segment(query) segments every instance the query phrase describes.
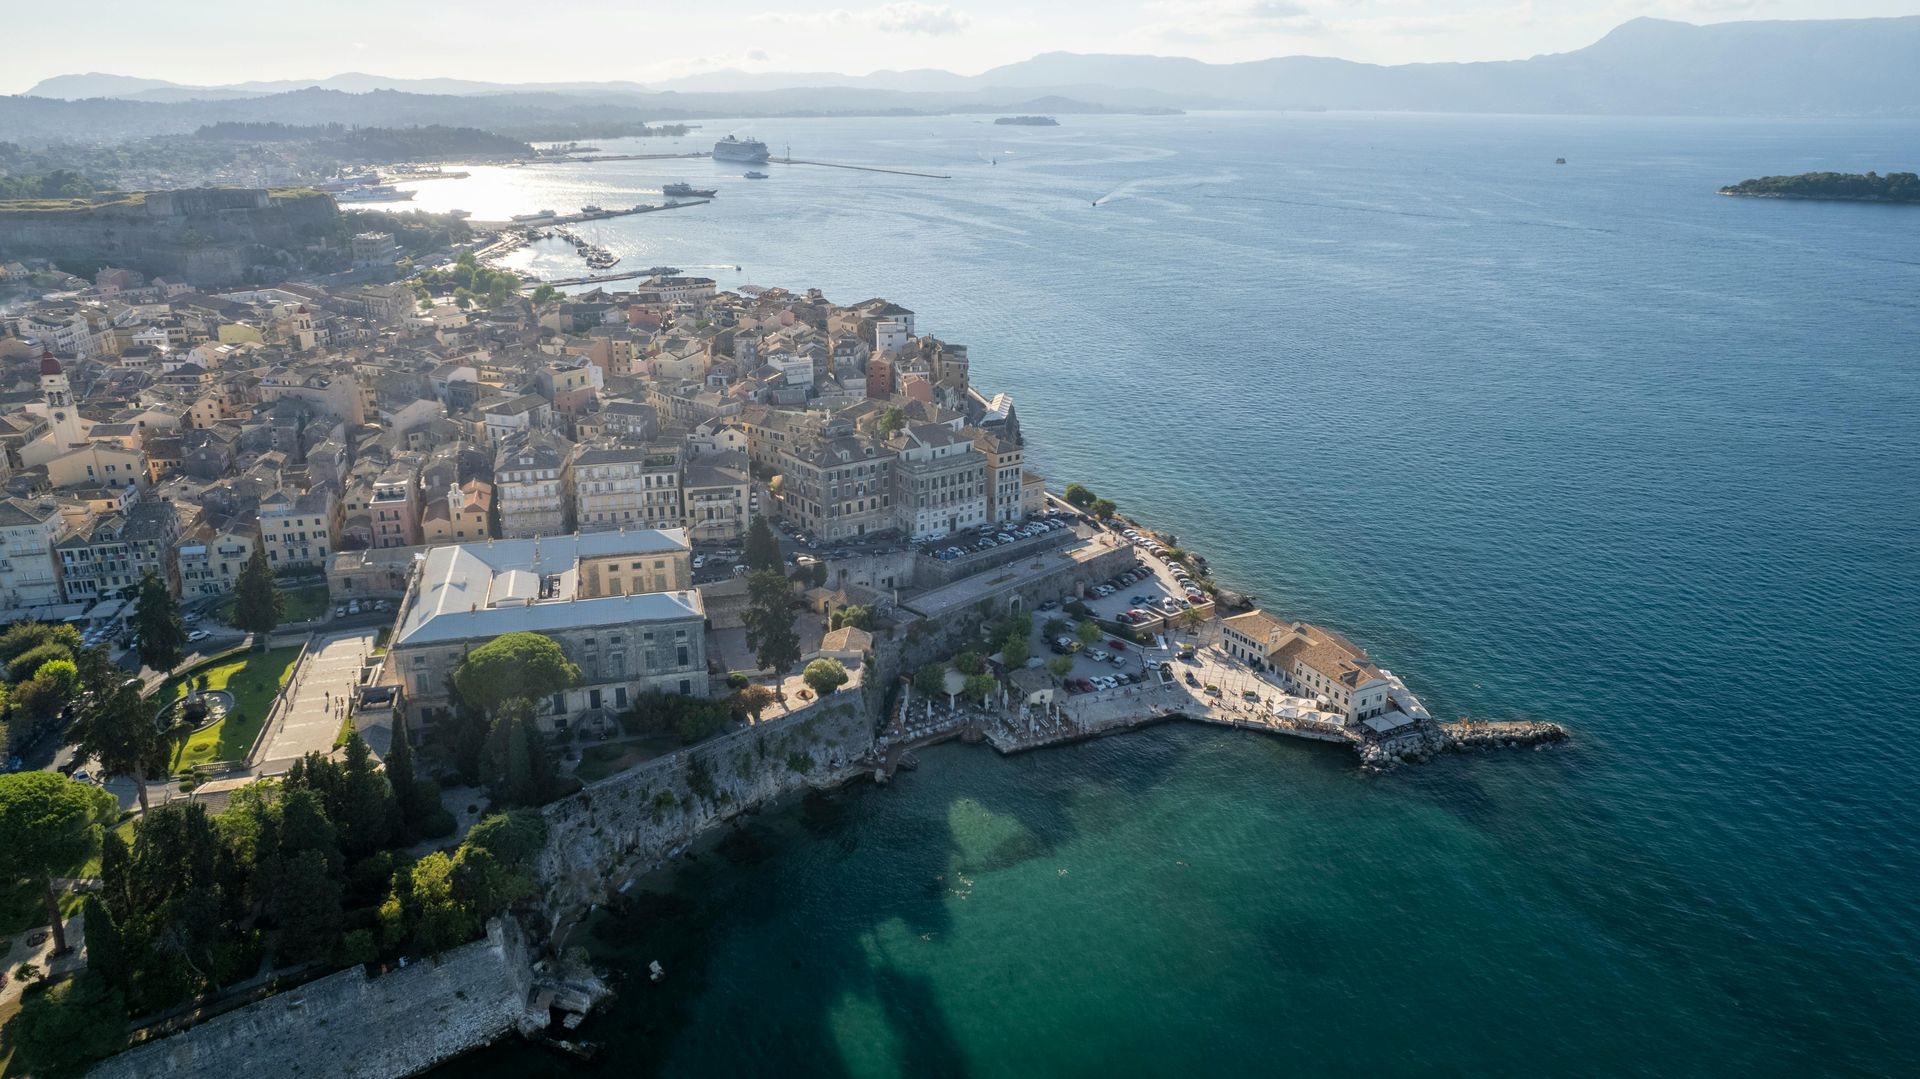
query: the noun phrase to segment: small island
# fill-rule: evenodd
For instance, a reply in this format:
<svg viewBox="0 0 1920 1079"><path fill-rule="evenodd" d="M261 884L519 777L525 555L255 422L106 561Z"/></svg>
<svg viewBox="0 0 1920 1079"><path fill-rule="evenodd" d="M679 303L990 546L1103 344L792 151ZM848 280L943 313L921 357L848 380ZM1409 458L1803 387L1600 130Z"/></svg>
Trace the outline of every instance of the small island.
<svg viewBox="0 0 1920 1079"><path fill-rule="evenodd" d="M1852 174L1828 172L1817 172L1788 176L1773 176L1747 180L1719 189L1721 195L1763 198L1801 199L1920 204L1920 175L1910 172Z"/></svg>
<svg viewBox="0 0 1920 1079"><path fill-rule="evenodd" d="M997 125L1034 126L1059 126L1057 119L1051 116L1027 115L1000 117L993 122Z"/></svg>

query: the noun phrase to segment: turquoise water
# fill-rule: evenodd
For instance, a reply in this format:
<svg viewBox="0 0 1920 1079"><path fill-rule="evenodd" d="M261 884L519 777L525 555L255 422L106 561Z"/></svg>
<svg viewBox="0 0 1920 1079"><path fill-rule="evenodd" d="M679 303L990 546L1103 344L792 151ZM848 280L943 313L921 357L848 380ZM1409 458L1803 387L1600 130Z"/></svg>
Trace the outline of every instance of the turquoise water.
<svg viewBox="0 0 1920 1079"><path fill-rule="evenodd" d="M948 182L778 165L755 184L707 162L542 166L422 185L421 199L489 215L624 199L666 179L720 182L714 205L606 223L598 238L637 264L722 265L721 282L815 286L846 302L881 293L916 310L921 328L970 345L976 383L1013 392L1040 466L1059 482L1081 480L1210 555L1220 576L1277 610L1343 627L1444 715L1558 719L1578 736L1568 751L1457 758L1375 779L1334 751L1180 727L1015 760L945 749L894 790L846 792L806 814L770 815L753 865L703 858L654 913L607 926L608 955L667 962L669 982L635 990L591 1035L612 1044L605 1068L829 1075L1238 1072L1911 1073L1918 1068L1920 801L1905 749L1920 583L1920 215L1907 208L1720 199L1717 185L1771 172L1910 168L1920 156L1920 124L1324 116L1067 119L1059 129L998 129L963 119L757 122L752 132L801 156L950 172ZM508 1048L460 1067L494 1075L549 1061Z"/></svg>

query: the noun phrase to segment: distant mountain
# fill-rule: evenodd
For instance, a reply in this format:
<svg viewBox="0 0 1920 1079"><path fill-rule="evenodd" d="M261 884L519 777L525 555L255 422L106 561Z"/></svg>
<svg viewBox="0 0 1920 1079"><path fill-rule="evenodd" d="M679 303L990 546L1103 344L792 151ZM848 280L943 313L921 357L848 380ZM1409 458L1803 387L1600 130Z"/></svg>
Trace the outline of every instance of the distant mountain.
<svg viewBox="0 0 1920 1079"><path fill-rule="evenodd" d="M500 107L562 111L587 105L642 110L651 118L1012 110L1024 99L1060 96L1084 111L1227 107L1589 114L1720 115L1920 115L1920 16L1875 19L1731 22L1704 26L1647 18L1633 19L1584 49L1511 61L1384 66L1302 55L1223 65L1176 57L1050 53L967 77L939 70L883 71L869 74L712 72L646 85L631 82L507 84L450 79L398 79L352 72L317 81L285 80L203 88L101 73L48 78L16 101L51 98L192 105L204 112L220 102L240 109L216 118L318 122L318 116L286 117L284 102L246 114L246 99L264 102L303 92L338 91L361 96L412 95L424 101L488 98ZM437 123L483 125L474 109L402 104L395 98L364 103L365 119L352 119L353 106L334 107L327 118L350 123L405 123L399 112L433 112ZM184 123L185 113L145 117L138 123ZM7 110L0 107L0 138L8 137Z"/></svg>

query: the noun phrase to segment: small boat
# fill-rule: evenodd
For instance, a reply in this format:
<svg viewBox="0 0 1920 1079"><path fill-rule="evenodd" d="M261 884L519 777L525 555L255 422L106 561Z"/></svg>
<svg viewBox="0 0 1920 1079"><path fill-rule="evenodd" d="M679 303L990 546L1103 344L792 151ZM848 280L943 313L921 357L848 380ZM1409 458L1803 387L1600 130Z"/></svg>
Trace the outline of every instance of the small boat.
<svg viewBox="0 0 1920 1079"><path fill-rule="evenodd" d="M750 171L743 174L744 178L755 180L766 179L769 175L758 171Z"/></svg>
<svg viewBox="0 0 1920 1079"><path fill-rule="evenodd" d="M582 213L591 214L603 213L604 211L600 206L592 204L588 204L581 207Z"/></svg>
<svg viewBox="0 0 1920 1079"><path fill-rule="evenodd" d="M654 960L649 963L650 981L657 983L663 981L665 974L664 969L658 960Z"/></svg>
<svg viewBox="0 0 1920 1079"><path fill-rule="evenodd" d="M1563 157L1559 157L1561 158L1556 158L1554 163L1557 165L1565 165L1568 161Z"/></svg>

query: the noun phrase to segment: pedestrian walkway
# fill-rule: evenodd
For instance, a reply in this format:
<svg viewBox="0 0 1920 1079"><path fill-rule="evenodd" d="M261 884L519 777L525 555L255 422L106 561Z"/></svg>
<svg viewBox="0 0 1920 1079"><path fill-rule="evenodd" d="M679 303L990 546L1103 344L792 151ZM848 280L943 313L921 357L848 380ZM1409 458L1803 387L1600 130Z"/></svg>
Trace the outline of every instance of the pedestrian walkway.
<svg viewBox="0 0 1920 1079"><path fill-rule="evenodd" d="M272 771L310 752L331 753L357 684L362 667L375 642L377 627L314 637L286 690L292 699L276 717L254 762L257 771Z"/></svg>

